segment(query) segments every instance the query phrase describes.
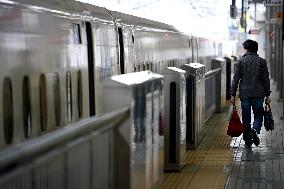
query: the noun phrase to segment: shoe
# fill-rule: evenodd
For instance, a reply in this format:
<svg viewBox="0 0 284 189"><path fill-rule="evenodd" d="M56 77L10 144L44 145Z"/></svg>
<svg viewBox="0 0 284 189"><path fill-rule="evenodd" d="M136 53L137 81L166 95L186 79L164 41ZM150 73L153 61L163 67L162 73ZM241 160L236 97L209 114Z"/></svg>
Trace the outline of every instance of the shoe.
<svg viewBox="0 0 284 189"><path fill-rule="evenodd" d="M252 146L252 142L249 142L245 141L245 148L251 148Z"/></svg>
<svg viewBox="0 0 284 189"><path fill-rule="evenodd" d="M253 142L257 147L260 143L260 140L258 136L257 135L256 131L253 129L252 128L251 134L252 132Z"/></svg>
<svg viewBox="0 0 284 189"><path fill-rule="evenodd" d="M245 144L245 148L251 148L252 146L252 144Z"/></svg>
<svg viewBox="0 0 284 189"><path fill-rule="evenodd" d="M257 134L260 134L260 130L252 128L252 130L255 130Z"/></svg>

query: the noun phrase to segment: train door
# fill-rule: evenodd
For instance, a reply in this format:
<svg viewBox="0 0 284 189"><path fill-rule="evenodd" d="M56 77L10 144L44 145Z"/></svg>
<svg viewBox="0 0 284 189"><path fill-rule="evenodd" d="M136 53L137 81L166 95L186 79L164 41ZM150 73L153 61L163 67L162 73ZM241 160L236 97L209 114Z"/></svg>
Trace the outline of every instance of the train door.
<svg viewBox="0 0 284 189"><path fill-rule="evenodd" d="M194 56L193 48L194 50L193 45L193 38L194 37L190 36L188 41L189 45L188 43L189 47L189 54L188 63L194 62L194 58L193 60Z"/></svg>
<svg viewBox="0 0 284 189"><path fill-rule="evenodd" d="M121 27L118 28L119 48L119 58L120 72L121 74L135 72L135 68L136 64L135 65L134 50L134 45L135 39L131 28L122 29Z"/></svg>
<svg viewBox="0 0 284 189"><path fill-rule="evenodd" d="M89 100L90 116L92 116L96 114L95 107L95 70L94 59L93 42L92 27L90 22L86 22L86 30L87 42L88 60L88 66L89 84Z"/></svg>
<svg viewBox="0 0 284 189"><path fill-rule="evenodd" d="M135 63L134 60L134 36L131 29L125 29L123 30L120 26L118 29L118 33L119 51L119 60L120 72L121 74L133 72L135 71L134 68Z"/></svg>
<svg viewBox="0 0 284 189"><path fill-rule="evenodd" d="M196 54L195 58L196 58L195 62L199 62L199 45L198 40L196 37L194 41L195 41L195 54Z"/></svg>
<svg viewBox="0 0 284 189"><path fill-rule="evenodd" d="M192 44L192 62L198 62L199 57L197 56L199 56L198 53L198 43L197 38L193 37L191 38Z"/></svg>

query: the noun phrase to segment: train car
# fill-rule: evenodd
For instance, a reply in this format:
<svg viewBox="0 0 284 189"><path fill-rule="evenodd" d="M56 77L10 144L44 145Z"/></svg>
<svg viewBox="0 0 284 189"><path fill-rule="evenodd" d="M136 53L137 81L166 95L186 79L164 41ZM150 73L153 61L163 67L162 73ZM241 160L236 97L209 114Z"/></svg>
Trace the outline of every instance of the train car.
<svg viewBox="0 0 284 189"><path fill-rule="evenodd" d="M169 25L109 10L104 8L75 1L69 1L51 0L47 1L19 0L15 1L9 0L1 0L0 5L0 67L0 147L2 148L10 144L16 143L31 137L35 137L55 129L62 127L80 119L100 114L104 111L101 102L102 92L101 88L103 81L114 75L149 70L158 73L167 66L174 66L178 67L183 64L193 62L200 62L206 65L211 57L217 56L215 43L209 40L188 35L181 32Z"/></svg>
<svg viewBox="0 0 284 189"><path fill-rule="evenodd" d="M120 46L120 55L121 69L122 67L121 73L126 73L136 71L150 70L159 73L162 68L166 66L174 66L182 63L182 59L186 64L192 60L192 55L191 48L189 48L189 36L181 33L173 27L169 25L125 14L113 11L110 12L116 22L119 36Z"/></svg>
<svg viewBox="0 0 284 189"><path fill-rule="evenodd" d="M210 70L211 70L211 61L212 59L217 57L218 55L217 50L216 52L217 47L217 43L215 41L207 39L202 37L198 37L197 39L198 49L198 62L205 65L206 71L206 72ZM222 58L222 55L221 56Z"/></svg>

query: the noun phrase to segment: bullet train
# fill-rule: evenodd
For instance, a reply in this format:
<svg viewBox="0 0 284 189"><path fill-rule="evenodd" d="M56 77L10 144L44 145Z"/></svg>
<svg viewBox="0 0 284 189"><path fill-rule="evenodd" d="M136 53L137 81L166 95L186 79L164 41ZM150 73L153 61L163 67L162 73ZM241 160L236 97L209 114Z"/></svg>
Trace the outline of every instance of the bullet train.
<svg viewBox="0 0 284 189"><path fill-rule="evenodd" d="M58 0L0 0L0 62L1 66L0 73L0 148L4 147L64 126L77 120L102 113L102 83L113 75L150 70L159 74L163 68L170 66L179 66L186 63L197 62L207 65L213 57L222 56L222 45L214 41L185 34L166 24L109 10L92 5L71 0L66 1Z"/></svg>

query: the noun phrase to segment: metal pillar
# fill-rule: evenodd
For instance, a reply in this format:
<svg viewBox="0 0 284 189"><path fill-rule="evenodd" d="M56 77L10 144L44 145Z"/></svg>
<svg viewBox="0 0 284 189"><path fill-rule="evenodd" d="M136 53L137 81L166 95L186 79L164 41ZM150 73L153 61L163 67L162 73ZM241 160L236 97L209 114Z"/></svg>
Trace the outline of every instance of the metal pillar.
<svg viewBox="0 0 284 189"><path fill-rule="evenodd" d="M282 67L281 82L282 80L281 87L281 97L283 100L284 96L284 86L283 88L284 80L284 68L283 63L284 65L283 58L284 60L283 56L284 52L283 48L284 34L284 19L282 14L282 20L281 35L281 40L280 38L281 44L280 48L281 56L280 54ZM282 8L281 6L282 12L283 15L284 11L284 2ZM284 105L283 103L283 107L282 116L284 113Z"/></svg>
<svg viewBox="0 0 284 189"><path fill-rule="evenodd" d="M278 57L279 69L279 99L283 100L283 72L283 49L282 32L282 22L278 22L277 26L278 36L278 40L277 38L278 44L278 48L277 53ZM277 8L277 12L282 12L282 7L280 6L278 7Z"/></svg>
<svg viewBox="0 0 284 189"><path fill-rule="evenodd" d="M281 95L282 100L284 97L284 85L283 87L284 81L284 68L283 63L284 65L283 58L284 60L283 56L284 52L283 48L284 34L284 20L283 16L284 10L284 2L281 8L280 6L280 12L282 9L282 26L280 30L280 52L279 50L280 54L280 62L282 66L281 72L282 70L281 79L281 89L280 87ZM280 119L284 119L284 102L283 104L282 115Z"/></svg>

